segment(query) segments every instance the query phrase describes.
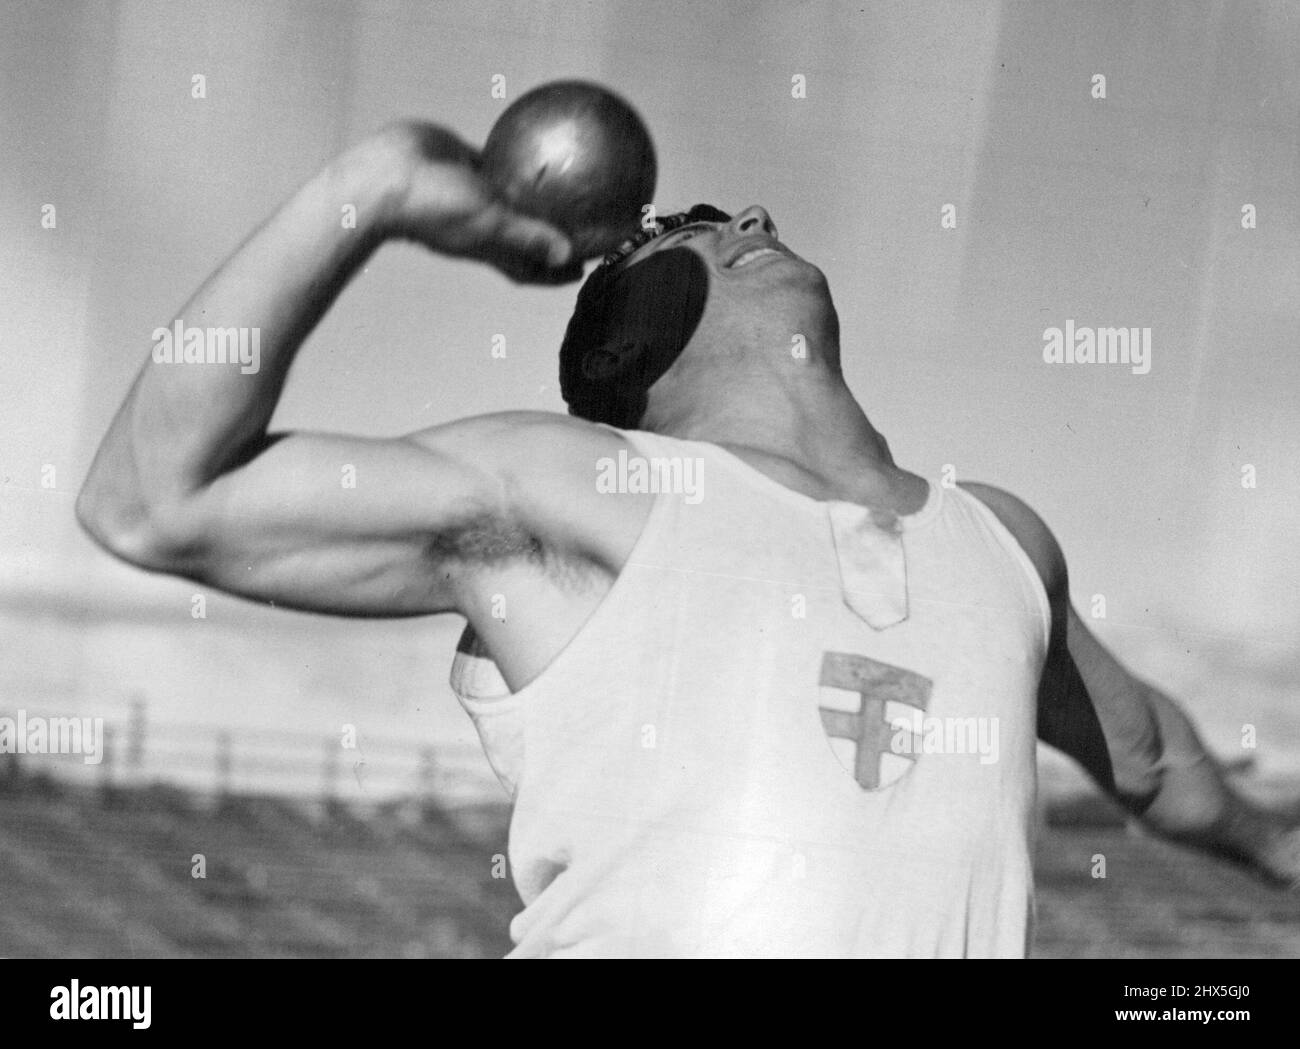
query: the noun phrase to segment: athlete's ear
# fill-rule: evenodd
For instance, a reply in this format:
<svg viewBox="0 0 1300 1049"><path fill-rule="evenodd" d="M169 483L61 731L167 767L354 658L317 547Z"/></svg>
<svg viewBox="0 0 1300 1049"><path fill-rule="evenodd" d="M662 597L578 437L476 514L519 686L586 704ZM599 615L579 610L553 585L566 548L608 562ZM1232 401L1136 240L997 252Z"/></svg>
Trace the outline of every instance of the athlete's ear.
<svg viewBox="0 0 1300 1049"><path fill-rule="evenodd" d="M609 379L626 369L640 356L641 345L631 341L625 341L619 344L607 343L591 349L584 355L581 366L583 378L594 381L601 381Z"/></svg>

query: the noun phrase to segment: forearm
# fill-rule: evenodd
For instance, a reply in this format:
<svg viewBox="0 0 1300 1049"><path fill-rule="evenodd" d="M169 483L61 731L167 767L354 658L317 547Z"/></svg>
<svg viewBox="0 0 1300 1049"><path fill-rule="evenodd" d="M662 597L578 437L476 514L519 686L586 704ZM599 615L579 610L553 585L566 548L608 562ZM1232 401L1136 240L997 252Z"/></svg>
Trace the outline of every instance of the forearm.
<svg viewBox="0 0 1300 1049"><path fill-rule="evenodd" d="M1260 874L1292 885L1300 881L1300 823L1293 814L1269 810L1236 790L1204 744L1189 717L1172 698L1124 670L1071 612L1069 618L1069 667L1057 681L1050 710L1062 703L1066 712L1056 716L1061 740L1115 798L1156 835L1239 861ZM1098 750L1092 733L1083 730L1085 709L1092 712L1103 736L1114 775L1106 777L1104 764L1088 760Z"/></svg>
<svg viewBox="0 0 1300 1049"><path fill-rule="evenodd" d="M384 237L386 211L399 183L399 166L385 149L361 147L344 154L303 186L205 281L176 317L187 328L256 329L258 356L255 369L244 364L159 363L151 350L102 444L83 493L83 503L115 502L109 514L133 515L176 504L239 461L262 440L297 350L345 285ZM343 228L343 205L356 207L356 228ZM182 356L184 346L174 346L174 354Z"/></svg>

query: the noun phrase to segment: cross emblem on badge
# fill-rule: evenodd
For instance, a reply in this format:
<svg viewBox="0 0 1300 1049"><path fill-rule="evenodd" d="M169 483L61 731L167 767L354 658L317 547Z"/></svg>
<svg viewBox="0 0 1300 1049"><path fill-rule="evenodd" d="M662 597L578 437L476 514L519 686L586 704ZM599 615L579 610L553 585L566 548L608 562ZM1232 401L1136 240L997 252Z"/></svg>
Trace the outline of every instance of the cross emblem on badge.
<svg viewBox="0 0 1300 1049"><path fill-rule="evenodd" d="M823 727L829 737L847 739L855 744L853 767L849 770L863 790L877 790L881 785L881 755L894 753L890 745L895 730L886 716L886 703L899 703L923 710L927 709L932 687L931 680L919 674L862 656L828 651L823 658L819 685L858 693L859 709L855 712L819 707ZM915 761L910 753L897 755L908 760Z"/></svg>

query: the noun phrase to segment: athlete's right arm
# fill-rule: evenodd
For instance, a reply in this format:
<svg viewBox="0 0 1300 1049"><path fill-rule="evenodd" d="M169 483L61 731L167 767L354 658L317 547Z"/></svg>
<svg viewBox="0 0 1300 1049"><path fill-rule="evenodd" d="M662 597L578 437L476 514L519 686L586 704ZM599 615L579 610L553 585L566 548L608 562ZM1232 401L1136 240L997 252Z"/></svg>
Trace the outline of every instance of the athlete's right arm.
<svg viewBox="0 0 1300 1049"><path fill-rule="evenodd" d="M475 153L450 133L429 124L396 125L339 158L304 186L203 284L178 316L187 327L259 328L261 354L255 370L232 365L156 363L148 358L101 445L77 503L78 518L94 539L118 557L146 568L195 578L235 593L296 607L349 614L401 616L454 608L457 566L466 548L500 550L500 543L548 541L557 527L550 507L574 484L592 491L593 460L575 448L595 454L616 435L562 416L526 413L466 420L400 439L372 440L326 433L268 434L267 427L295 352L354 272L384 239L415 239L442 253L489 262L518 281L559 283L581 276L564 236L549 226L509 212L487 194L475 172ZM355 228L340 222L346 204L356 208Z"/></svg>

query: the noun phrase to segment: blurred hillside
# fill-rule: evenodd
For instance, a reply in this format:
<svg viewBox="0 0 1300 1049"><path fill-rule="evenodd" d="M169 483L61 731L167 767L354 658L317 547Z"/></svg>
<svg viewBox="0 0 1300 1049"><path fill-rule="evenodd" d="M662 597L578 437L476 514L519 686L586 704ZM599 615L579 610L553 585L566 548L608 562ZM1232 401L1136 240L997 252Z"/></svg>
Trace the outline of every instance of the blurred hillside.
<svg viewBox="0 0 1300 1049"><path fill-rule="evenodd" d="M447 810L403 799L368 808L258 795L219 798L157 786L130 790L71 787L45 775L17 777L12 761L0 770L0 956L76 958L165 957L500 957L509 950L507 923L521 905L509 881L500 877L508 814L501 804ZM1132 834L1111 810L1093 798L1047 805L1037 851L1038 923L1036 958L1300 957L1300 896L1264 886L1227 865ZM1090 875L1098 853L1107 857L1106 879ZM205 878L192 877L196 853L205 858Z"/></svg>
<svg viewBox="0 0 1300 1049"><path fill-rule="evenodd" d="M436 807L394 803L361 813L341 805L321 806L266 796L231 797L212 802L197 795L166 788L106 792L67 787L47 778L20 781L10 776L0 794L0 956L76 958L99 957L500 957L510 948L506 924L520 905L508 878L492 877L505 851L506 812L499 806L453 817ZM204 856L205 877L193 877L196 855Z"/></svg>

